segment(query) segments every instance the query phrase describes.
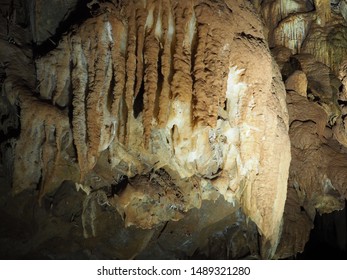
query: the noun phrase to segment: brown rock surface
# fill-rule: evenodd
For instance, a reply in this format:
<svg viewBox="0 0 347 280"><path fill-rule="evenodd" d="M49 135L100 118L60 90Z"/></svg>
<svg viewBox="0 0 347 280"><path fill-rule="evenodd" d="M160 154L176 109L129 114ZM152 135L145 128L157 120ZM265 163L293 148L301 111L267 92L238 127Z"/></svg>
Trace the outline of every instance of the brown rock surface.
<svg viewBox="0 0 347 280"><path fill-rule="evenodd" d="M235 0L90 1L86 5L73 1L53 1L49 6L43 1L31 1L29 6L22 0L5 0L0 6L4 16L0 16L0 24L5 27L0 42L0 79L2 90L0 102L0 164L1 177L0 218L12 225L0 230L0 255L11 258L33 256L37 258L181 258L290 258L303 251L318 211L319 215L342 209L346 198L347 137L345 125L346 109L346 43L345 2L282 0L247 1ZM49 14L59 7L59 12L53 17Z"/></svg>
<svg viewBox="0 0 347 280"><path fill-rule="evenodd" d="M294 91L300 95L306 97L307 95L307 79L306 75L303 71L297 70L292 74L291 74L289 78L285 81L285 86L287 91Z"/></svg>
<svg viewBox="0 0 347 280"><path fill-rule="evenodd" d="M341 13L345 5L344 1L339 5L340 9L336 11L331 9L335 5L328 0L306 1L284 0L270 0L268 1L262 1L258 5L258 9L263 16L268 31L268 38L270 47L284 46L292 50L294 54L299 53L309 53L315 56L318 61L323 63L332 68L332 71L337 74L340 66L346 58L346 23L343 17L344 12Z"/></svg>
<svg viewBox="0 0 347 280"><path fill-rule="evenodd" d="M345 189L345 173L347 161L345 155L345 145L346 145L344 125L340 115L337 118L336 122L332 128L329 127L329 111L319 102L310 101L305 97L300 95L294 91L287 91L287 103L289 114L291 149L292 158L289 176L288 187L288 192L284 216L284 225L282 231L282 239L275 256L281 258L286 258L291 256L298 252L303 252L305 244L308 240L310 231L312 229L316 211L320 214L329 213L333 211L344 209ZM324 79L320 79L320 82L324 83Z"/></svg>
<svg viewBox="0 0 347 280"><path fill-rule="evenodd" d="M10 90L7 95L17 97L20 106L21 132L14 153L13 191L17 193L27 189L39 189L40 197L51 194L66 180L75 182L77 189L82 189L86 194L82 219L85 237L96 236L96 204L109 205L118 211L125 220L125 225L150 229L163 222L182 219L190 208L200 208L202 200L216 199L220 195L233 206L240 204L245 214L255 222L262 236L262 255L271 258L278 241L286 192L286 184L290 159L287 115L283 85L262 33L262 27L251 6L239 1L216 2L204 1L168 1L149 1L144 5L138 2L126 2L121 6L97 3L93 16L61 38L59 44L54 50L35 60L40 97L31 96L30 90L23 90L14 95ZM129 178L124 190L108 196L98 189L115 185L125 177ZM34 134L36 138L35 145L28 141Z"/></svg>
<svg viewBox="0 0 347 280"><path fill-rule="evenodd" d="M268 39L274 56L280 67L283 77L286 81L287 97L287 103L289 114L291 149L292 159L290 169L288 185L288 192L284 215L284 224L282 230L282 238L275 257L286 258L303 251L313 225L316 211L321 214L343 209L346 190L344 176L346 165L345 153L346 143L345 121L346 111L344 103L345 99L345 72L344 68L346 57L344 44L345 30L344 9L345 1L299 1L265 1L255 1L257 8L263 16L268 32ZM298 73L303 77L307 77L307 84L299 82ZM307 86L307 91L303 88Z"/></svg>

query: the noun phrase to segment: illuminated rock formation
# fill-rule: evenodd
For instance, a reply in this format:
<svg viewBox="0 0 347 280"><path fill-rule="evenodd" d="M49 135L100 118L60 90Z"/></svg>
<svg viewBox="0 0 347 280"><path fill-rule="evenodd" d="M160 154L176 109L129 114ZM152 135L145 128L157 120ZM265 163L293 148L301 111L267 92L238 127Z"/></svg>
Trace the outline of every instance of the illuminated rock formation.
<svg viewBox="0 0 347 280"><path fill-rule="evenodd" d="M88 20L68 36L63 38L58 48L36 62L41 96L63 107L72 98L72 128L81 178L76 183L89 186L87 177L98 176L104 182L116 184L121 177L147 176L131 180L125 191L114 198L113 203L120 213L126 215L126 225L135 225L145 228L150 228L162 221L178 219L191 208L200 207L202 199L209 199L209 189L216 189L230 203L240 202L245 212L258 226L265 240L269 240L272 248L276 247L284 204L289 157L286 110L283 98L283 88L264 41L259 23L252 14L250 7L242 9L236 4L177 3L163 1L162 3L130 4L124 8L124 15L110 5L100 7L100 15ZM273 74L265 77L255 63L259 59L263 61L261 68ZM252 21L236 26L232 24L247 15ZM96 171L107 168L112 176L105 178ZM244 32L252 24L258 24L258 29L249 34ZM72 97L68 96L69 82L72 86ZM230 30L225 30L220 26L230 26ZM130 214L142 212L143 216ZM148 208L147 203L156 203ZM260 158L268 158L265 163ZM282 153L275 153L280 148ZM271 176L273 183L268 183ZM149 213L153 218L146 218ZM109 162L105 168L105 160Z"/></svg>
<svg viewBox="0 0 347 280"><path fill-rule="evenodd" d="M334 72L337 73L340 65L347 57L346 48L346 23L343 17L344 1L338 4L330 3L332 1L326 0L322 1L320 0L314 1L314 6L308 1L292 1L279 0L275 1L263 1L258 8L262 14L267 25L268 35L268 39L271 47L278 46L283 46L289 48L295 53L309 53L315 56L317 60L331 67ZM339 9L331 9L334 5L338 5Z"/></svg>
<svg viewBox="0 0 347 280"><path fill-rule="evenodd" d="M24 215L19 220L26 220L27 209L34 205L33 220L48 219L28 233L33 244L49 245L62 242L51 240L50 223L59 227L59 236L65 240L72 238L75 247L92 248L94 244L107 244L97 257L128 258L214 258L289 258L304 250L317 213L322 214L343 209L347 191L345 186L347 137L345 125L346 107L346 1L255 0L251 1L232 0L90 1L86 4L71 0L56 4L61 10L52 17L52 10L42 1L33 1L32 5L19 7L12 3L6 6L7 16L0 19L7 28L4 40L0 41L0 75L3 95L0 100L0 131L5 140L0 141L1 163L11 187L11 198L7 189L0 190L9 201ZM0 238L0 245L5 255L15 255L8 244ZM18 9L24 9L29 15L16 19ZM27 245L22 256L39 249ZM1 219L16 217L8 209ZM84 16L73 23L75 14ZM60 245L70 252L69 245Z"/></svg>
<svg viewBox="0 0 347 280"><path fill-rule="evenodd" d="M16 147L13 186L15 192L40 185L40 197L53 192L65 180L72 180L89 195L102 186L117 184L126 176L129 182L124 191L106 199L125 219L125 226L133 225L146 229L165 221L181 219L188 210L200 207L202 200L215 199L220 194L232 205L240 204L245 214L256 223L263 238L263 257L271 256L277 244L286 194L286 184L290 159L287 116L283 84L263 37L260 22L252 12L252 7L241 5L242 1L222 3L202 2L149 1L145 3L134 1L120 8L110 4L101 4L94 16L62 38L56 49L36 60L37 78L41 98L31 97L21 91L18 96L21 110L22 131ZM87 195L85 208L94 206ZM94 223L94 219L84 218L84 225ZM33 146L28 139L34 135L37 140ZM94 215L92 210L85 210L84 215ZM94 229L86 236L96 234Z"/></svg>

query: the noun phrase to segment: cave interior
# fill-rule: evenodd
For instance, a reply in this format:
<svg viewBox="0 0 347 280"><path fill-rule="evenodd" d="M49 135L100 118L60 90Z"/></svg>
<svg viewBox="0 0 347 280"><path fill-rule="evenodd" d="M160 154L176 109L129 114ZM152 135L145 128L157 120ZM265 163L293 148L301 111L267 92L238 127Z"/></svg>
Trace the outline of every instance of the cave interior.
<svg viewBox="0 0 347 280"><path fill-rule="evenodd" d="M347 259L347 0L63 0L0 0L0 221L0 259L241 259L248 260L271 259Z"/></svg>

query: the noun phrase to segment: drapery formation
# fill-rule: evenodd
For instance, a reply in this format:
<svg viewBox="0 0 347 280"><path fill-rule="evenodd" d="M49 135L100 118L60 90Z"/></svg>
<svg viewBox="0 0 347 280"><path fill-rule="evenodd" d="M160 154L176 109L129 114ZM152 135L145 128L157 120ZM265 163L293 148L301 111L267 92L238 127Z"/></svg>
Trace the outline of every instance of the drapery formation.
<svg viewBox="0 0 347 280"><path fill-rule="evenodd" d="M85 237L96 235L93 225L95 220L93 199L100 204L106 203L117 209L124 219L127 226L134 225L143 228L150 228L163 221L181 219L189 209L200 206L203 199L216 199L220 194L235 207L240 207L256 223L263 238L263 257L271 257L277 245L286 195L288 172L290 157L287 116L284 87L263 35L262 26L251 5L240 1L129 1L115 5L108 3L100 4L91 17L65 34L55 49L35 61L39 96L22 91L18 93L21 123L21 133L15 149L15 167L13 185L15 193L39 185L40 197L52 192L65 180L74 181L78 189L82 188L87 194L84 213ZM106 187L117 190L106 195L95 195ZM118 189L119 183L125 181L125 190ZM22 169L27 172L23 178Z"/></svg>

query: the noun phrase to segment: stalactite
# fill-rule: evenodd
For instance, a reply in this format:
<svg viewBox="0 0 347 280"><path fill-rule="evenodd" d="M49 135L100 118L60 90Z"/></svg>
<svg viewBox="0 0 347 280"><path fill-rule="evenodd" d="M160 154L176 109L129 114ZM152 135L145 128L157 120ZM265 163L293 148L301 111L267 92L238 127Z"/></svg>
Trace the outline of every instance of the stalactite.
<svg viewBox="0 0 347 280"><path fill-rule="evenodd" d="M38 88L40 91L40 96L45 99L52 100L52 104L57 104L62 107L68 106L69 100L69 89L71 81L70 80L70 60L71 56L69 43L65 37L60 43L59 47L53 51L51 55L41 58L36 61Z"/></svg>
<svg viewBox="0 0 347 280"><path fill-rule="evenodd" d="M135 98L140 92L140 88L141 90L143 80L144 62L143 52L145 36L145 26L147 22L147 21L154 20L150 18L149 10L148 12L145 7L138 5L139 6L131 7L136 9L135 19L136 33L136 50L137 48L136 55L137 60L136 71L136 77L135 94Z"/></svg>
<svg viewBox="0 0 347 280"><path fill-rule="evenodd" d="M170 101L172 96L170 84L171 84L173 75L172 71L173 41L175 31L175 27L174 22L173 13L170 1L163 1L162 6L162 11L161 34L160 43L163 48L160 61L161 61L161 73L163 77L162 88L159 97L158 125L164 126L168 120L170 109Z"/></svg>
<svg viewBox="0 0 347 280"><path fill-rule="evenodd" d="M134 86L135 80L134 80L136 65L136 56L135 52L136 48L135 21L135 15L136 9L131 9L127 24L118 19L115 19L111 22L113 35L114 45L112 51L112 56L114 83L113 95L111 109L111 114L114 120L115 139L124 144L129 130L129 119L131 116L131 112L133 108ZM127 118L123 119L122 113L124 109L126 106ZM111 162L113 157L112 148L110 149L111 155ZM124 104L124 98L126 104Z"/></svg>
<svg viewBox="0 0 347 280"><path fill-rule="evenodd" d="M105 96L107 97L104 85L109 86L110 77L110 73L107 73L110 65L109 41L110 31L108 26L109 22L104 23L101 17L95 24L96 33L90 42L95 42L96 45L91 45L91 53L94 54L88 61L88 65L91 65L88 76L93 78L89 80L88 87L88 92L86 95L86 106L87 114L86 114L88 149L88 168L91 169L95 166L99 155L99 149L101 138L101 131L103 128L104 110L103 106L107 103Z"/></svg>
<svg viewBox="0 0 347 280"><path fill-rule="evenodd" d="M72 137L68 118L67 111L63 111L51 105L43 103L39 100L25 92L22 92L19 97L21 104L21 122L23 126L22 132L22 136L16 147L16 157L14 169L15 171L14 175L13 190L16 194L23 188L32 188L40 182L39 187L39 201L47 193L58 187L65 179L72 178L77 178L77 176L70 174L65 174L66 178L61 178L61 174L68 170L74 170L73 163L70 166L65 160L66 153L62 152L72 144ZM25 137L35 137L36 146L28 142ZM18 172L26 172L26 177L19 176ZM25 178L26 183L22 182L20 178ZM33 149L39 151L38 153L32 153ZM28 144L34 146L28 149Z"/></svg>
<svg viewBox="0 0 347 280"><path fill-rule="evenodd" d="M127 32L127 27L132 24L124 25L122 21L116 18L110 18L111 22L111 29L113 41L112 43L111 54L112 66L110 75L111 77L110 83L108 91L108 101L107 101L110 112L110 116L112 119L112 124L115 141L119 141L120 129L121 124L120 103L125 91L126 79L126 59L127 61L126 47L128 39ZM132 52L128 52L128 57L133 56ZM128 111L131 105L127 102ZM131 39L129 36L129 40Z"/></svg>
<svg viewBox="0 0 347 280"><path fill-rule="evenodd" d="M272 1L267 0L262 2L259 8L263 16L265 22L268 29L268 35L269 45L272 47L276 45L276 34L274 37L274 32L282 20L284 21L288 21L288 18L293 17L299 16L300 18L300 13L308 12L312 10L313 8L311 4L304 1L286 0L279 0Z"/></svg>
<svg viewBox="0 0 347 280"><path fill-rule="evenodd" d="M347 36L346 27L336 24L342 20L337 20L337 22L332 22L326 24L325 28L319 27L314 28L307 37L304 43L303 43L301 52L305 53L309 53L313 55L320 62L325 64L331 68L333 72L337 75L341 64L347 59Z"/></svg>
<svg viewBox="0 0 347 280"><path fill-rule="evenodd" d="M284 205L289 159L288 122L284 104L284 90L275 80L278 75L262 33L261 23L256 17L250 4L242 1L156 1L123 1L118 8L111 4L99 3L99 8L82 24L73 28L61 41L61 46L38 61L42 96L58 105L65 101L66 89L70 82L72 104L67 115L71 117L73 140L76 151L80 178L74 180L78 187L86 190L90 196L96 188L117 183L124 175L129 178L130 183L123 192L112 195L109 199L120 214L126 213L125 224L148 229L164 221L181 219L189 209L200 207L203 199L215 199L220 195L231 205L241 205L246 213L257 225L263 237L264 257L271 257L277 244ZM98 205L86 198L83 222L86 237L94 236L92 213ZM58 142L49 146L42 142L34 147L41 150L44 161L58 162L54 154L60 155ZM52 135L52 122L40 129L42 137ZM46 169L43 186L54 173L54 169ZM58 61L63 56L61 48L70 50L65 57ZM282 155L274 151L281 145ZM266 183L265 177L271 177L271 184ZM55 126L56 133L61 134L60 130ZM96 184L94 177L98 178L100 182ZM39 172L36 181L40 181Z"/></svg>
<svg viewBox="0 0 347 280"><path fill-rule="evenodd" d="M72 102L73 108L72 127L73 131L74 143L76 147L78 163L79 163L81 179L79 180L83 183L85 176L89 169L87 158L88 149L87 148L87 132L85 100L85 95L87 91L88 73L86 68L87 64L87 60L81 45L81 39L76 37L71 39L72 47L73 51L72 56L72 62L73 66L72 73L72 80L73 98Z"/></svg>
<svg viewBox="0 0 347 280"><path fill-rule="evenodd" d="M153 4L148 7L148 14L145 29L144 52L144 73L143 80L144 84L143 103L143 117L144 137L146 146L148 146L149 139L151 135L152 126L155 121L155 108L157 100L157 93L160 81L158 80L159 76L157 72L161 70L158 66L160 62L159 51L160 53L160 46L158 41L155 35L156 31L156 27L161 21L161 9Z"/></svg>
<svg viewBox="0 0 347 280"><path fill-rule="evenodd" d="M173 60L173 67L174 73L172 83L172 87L173 99L183 103L187 102L188 104L191 100L192 83L191 70L191 40L190 36L194 36L195 35L190 33L194 32L194 28L191 32L189 32L189 27L190 21L194 20L194 16L193 3L189 1L183 5L176 4L174 8L174 18L176 27L175 38L175 42Z"/></svg>
<svg viewBox="0 0 347 280"><path fill-rule="evenodd" d="M301 47L307 35L313 20L313 14L296 14L288 17L279 23L279 25L275 28L274 33L274 37L275 45L278 45L286 47L290 49L295 53L301 53Z"/></svg>

